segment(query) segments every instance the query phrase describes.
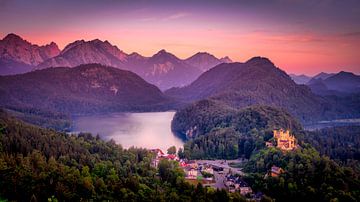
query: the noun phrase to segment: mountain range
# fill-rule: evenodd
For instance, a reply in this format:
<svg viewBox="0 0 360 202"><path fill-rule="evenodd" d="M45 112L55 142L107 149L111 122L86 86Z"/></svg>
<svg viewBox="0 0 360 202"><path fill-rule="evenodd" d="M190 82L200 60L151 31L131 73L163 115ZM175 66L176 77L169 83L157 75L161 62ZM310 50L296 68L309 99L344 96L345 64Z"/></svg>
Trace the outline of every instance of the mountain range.
<svg viewBox="0 0 360 202"><path fill-rule="evenodd" d="M18 75L0 76L0 105L4 107L15 108L17 107L22 108L37 109L72 114L82 114L111 112L128 111L139 111L168 110L173 103L173 101L167 97L154 85L148 83L136 74L131 72L97 64L87 64L71 68L67 67L49 68Z"/></svg>
<svg viewBox="0 0 360 202"><path fill-rule="evenodd" d="M302 74L301 75L289 74L289 75L295 83L300 84L305 84L311 80L312 78L312 77Z"/></svg>
<svg viewBox="0 0 360 202"><path fill-rule="evenodd" d="M186 59L185 58L185 63L198 68L203 72L204 72L210 69L210 68L222 63L230 63L233 61L228 57L221 58L219 59L217 58L213 55L206 52L199 52L194 55Z"/></svg>
<svg viewBox="0 0 360 202"><path fill-rule="evenodd" d="M137 53L128 54L108 42L97 39L89 41L78 40L67 45L61 52L55 42L45 46L34 45L14 34L10 34L0 41L0 75L4 75L24 73L36 69L43 69L51 67L74 67L83 64L97 63L102 65L115 67L120 69L129 70L139 75L147 81L156 85L163 90L178 86L184 86L191 83L194 80L203 72L218 64L225 62L232 62L230 58L226 57L219 59L208 53L198 53L184 60L180 59L174 55L164 50L162 50L150 57L145 57Z"/></svg>
<svg viewBox="0 0 360 202"><path fill-rule="evenodd" d="M204 73L196 80L188 86L180 88L173 88L166 91L165 94L180 100L190 102L209 98L223 102L232 107L241 108L247 106L256 104L267 105L284 108L301 120L306 121L334 118L345 111L347 115L351 114L351 110L315 94L306 85L298 85L283 71L275 66L269 59L261 57L255 57L244 63L237 63L221 64Z"/></svg>
<svg viewBox="0 0 360 202"><path fill-rule="evenodd" d="M29 73L6 76L0 76L0 106L7 107L25 107L73 114L122 111L145 111L175 109L184 104L205 99L211 99L219 101L231 107L240 108L251 105L267 105L283 108L304 122L317 120L341 118L351 118L360 114L357 103L359 95L351 93L359 93L359 76L346 72L335 74L320 73L303 85L295 84L296 80L274 65L269 59L261 57L255 57L243 63L233 62L227 57L219 59L207 52L200 52L184 60L162 49L151 57L145 57L135 52L128 54L106 41L102 41L97 39L89 41L79 40L67 45L61 52L55 43L44 46L34 45L13 34L9 34L0 43L1 50L0 61L0 68L2 73ZM307 77L303 75L301 83L305 83ZM343 96L339 97L324 96L329 94ZM18 70L14 64L21 66Z"/></svg>
<svg viewBox="0 0 360 202"><path fill-rule="evenodd" d="M354 93L360 93L360 76L349 72L342 71L338 73L325 76L320 76L312 78L306 85L308 85L314 93L321 95L338 95L342 96Z"/></svg>
<svg viewBox="0 0 360 202"><path fill-rule="evenodd" d="M33 67L38 65L48 59L57 56L60 52L58 46L53 42L47 45L43 46L34 45L18 36L14 34L9 34L0 41L0 75L16 74L31 71Z"/></svg>

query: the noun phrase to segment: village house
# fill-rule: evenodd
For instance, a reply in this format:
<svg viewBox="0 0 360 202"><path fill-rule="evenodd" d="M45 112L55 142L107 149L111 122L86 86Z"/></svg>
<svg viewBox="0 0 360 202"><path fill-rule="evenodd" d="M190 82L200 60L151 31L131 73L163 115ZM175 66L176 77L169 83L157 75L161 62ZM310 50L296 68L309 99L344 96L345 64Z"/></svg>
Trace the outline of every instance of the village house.
<svg viewBox="0 0 360 202"><path fill-rule="evenodd" d="M185 170L186 177L184 178L189 179L197 179L198 174L198 170L190 167L186 167Z"/></svg>
<svg viewBox="0 0 360 202"><path fill-rule="evenodd" d="M207 167L201 171L204 171L202 172L208 173L213 175L214 173L213 169L211 167Z"/></svg>
<svg viewBox="0 0 360 202"><path fill-rule="evenodd" d="M205 165L201 167L201 172L203 172L208 173L213 175L214 174L214 170L213 170L212 166L208 165Z"/></svg>
<svg viewBox="0 0 360 202"><path fill-rule="evenodd" d="M229 192L234 192L239 191L241 195L251 194L252 192L252 190L250 186L248 186L248 184L239 177L238 177L231 175L227 175L224 183L226 187L227 187Z"/></svg>
<svg viewBox="0 0 360 202"><path fill-rule="evenodd" d="M273 143L269 141L265 142L266 147L274 147Z"/></svg>
<svg viewBox="0 0 360 202"><path fill-rule="evenodd" d="M276 166L272 166L271 168L270 175L272 177L277 177L285 171L281 168Z"/></svg>
<svg viewBox="0 0 360 202"><path fill-rule="evenodd" d="M277 144L277 148L278 148L284 151L288 151L292 150L296 148L296 140L294 136L290 134L289 130L283 131L285 130L281 129L279 130L275 130L273 131L274 137L276 140Z"/></svg>
<svg viewBox="0 0 360 202"><path fill-rule="evenodd" d="M198 169L198 164L195 160L191 160L187 162L187 165L192 168L197 169Z"/></svg>

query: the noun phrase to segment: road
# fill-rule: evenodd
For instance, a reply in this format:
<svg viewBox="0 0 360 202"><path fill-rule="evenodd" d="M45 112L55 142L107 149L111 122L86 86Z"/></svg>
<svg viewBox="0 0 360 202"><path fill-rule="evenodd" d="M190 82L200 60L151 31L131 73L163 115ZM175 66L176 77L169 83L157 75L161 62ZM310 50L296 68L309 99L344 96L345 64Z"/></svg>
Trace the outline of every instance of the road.
<svg viewBox="0 0 360 202"><path fill-rule="evenodd" d="M230 166L229 167L229 163L241 163L242 161L237 159L235 160L197 160L195 161L199 164L207 164L216 166L224 168L224 173L228 173L231 168L231 170L232 172L240 175L244 175L244 174L241 170L241 168L234 168Z"/></svg>
<svg viewBox="0 0 360 202"><path fill-rule="evenodd" d="M214 187L218 189L226 189L224 182L225 176L225 174L219 174L218 172L214 172L214 174L215 182Z"/></svg>

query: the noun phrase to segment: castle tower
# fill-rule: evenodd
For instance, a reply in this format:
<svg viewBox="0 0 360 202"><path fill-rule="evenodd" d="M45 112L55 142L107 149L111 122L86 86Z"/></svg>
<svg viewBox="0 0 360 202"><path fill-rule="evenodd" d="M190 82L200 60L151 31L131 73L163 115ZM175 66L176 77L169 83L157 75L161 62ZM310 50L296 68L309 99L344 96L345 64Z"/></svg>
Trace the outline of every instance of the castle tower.
<svg viewBox="0 0 360 202"><path fill-rule="evenodd" d="M274 130L273 132L275 140L276 138L277 144L277 148L287 151L292 150L296 147L296 140L294 136L290 134L290 131L288 130L285 131L282 129L278 130Z"/></svg>

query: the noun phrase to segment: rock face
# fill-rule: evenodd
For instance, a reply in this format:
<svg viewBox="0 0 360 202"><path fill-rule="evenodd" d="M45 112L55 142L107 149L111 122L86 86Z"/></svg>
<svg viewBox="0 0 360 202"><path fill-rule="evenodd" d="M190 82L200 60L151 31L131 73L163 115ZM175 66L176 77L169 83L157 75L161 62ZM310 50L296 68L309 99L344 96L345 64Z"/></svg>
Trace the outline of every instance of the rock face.
<svg viewBox="0 0 360 202"><path fill-rule="evenodd" d="M97 40L87 41L82 40L76 41L66 46L62 52L58 56L49 59L38 65L38 68L41 69L49 67L72 67L77 66L82 64L97 63L108 66L118 67L122 67L127 58L127 54L120 50L116 46L112 46L108 41L103 41L96 39Z"/></svg>
<svg viewBox="0 0 360 202"><path fill-rule="evenodd" d="M210 98L224 102L230 106L239 108L250 105L259 104L274 106L284 108L301 120L306 121L313 119L320 119L333 116L333 104L322 98L312 93L308 87L303 85L297 85L285 72L274 66L272 62L266 58L259 57L255 57L244 63L239 63L221 64L204 73L190 85L182 88L174 88L164 92L168 95L184 101L192 101Z"/></svg>
<svg viewBox="0 0 360 202"><path fill-rule="evenodd" d="M128 54L122 51L117 47L112 45L107 41L102 41L98 39L89 41L79 40L73 42L67 45L61 52L55 43L44 46L33 45L14 34L10 34L0 41L0 75L16 74L28 72L34 69L43 69L51 67L75 67L84 64L96 63L101 65L110 66L135 72L149 82L156 85L163 90L173 87L178 87L190 84L193 81L204 71L218 64L232 61L227 57L219 59L207 53L199 53L186 60L181 60L172 54L162 50L151 57L144 57L137 53Z"/></svg>
<svg viewBox="0 0 360 202"><path fill-rule="evenodd" d="M72 113L84 113L124 111L140 111L165 110L170 106L171 102L157 87L148 83L137 75L131 72L97 64L88 64L72 68L63 67L55 68L49 68L30 72L25 74L10 76L4 76L0 77L0 106L15 107L26 107L54 111Z"/></svg>
<svg viewBox="0 0 360 202"><path fill-rule="evenodd" d="M30 43L18 36L14 34L9 34L0 41L0 75L14 74L23 73L29 71L34 67L39 64L48 59L58 55L60 51L57 45L53 42L47 45L43 46L34 45Z"/></svg>
<svg viewBox="0 0 360 202"><path fill-rule="evenodd" d="M115 67L132 71L143 77L147 81L158 86L160 89L164 90L176 86L182 86L190 83L200 75L201 71L196 67L190 66L183 61L172 54L162 50L151 57L144 57L137 53L133 53L129 55L120 50L116 46L112 46L109 42L97 40L87 41L82 40L80 41L76 41L66 46L62 52L57 57L51 58L44 62L38 65L38 69L42 69L50 67L72 67L83 64L94 63L98 63L103 65Z"/></svg>
<svg viewBox="0 0 360 202"><path fill-rule="evenodd" d="M230 58L229 57L225 57L220 59L216 58L215 56L205 52L199 52L194 55L186 59L185 60L186 63L190 65L198 68L204 72L217 65L223 63L230 63L232 62Z"/></svg>
<svg viewBox="0 0 360 202"><path fill-rule="evenodd" d="M143 72L139 74L143 76L144 79L156 85L163 90L170 88L174 86L184 86L191 83L193 81L201 74L201 71L197 68L189 65L174 55L165 51L166 50L162 50L157 53L148 59L144 64Z"/></svg>

